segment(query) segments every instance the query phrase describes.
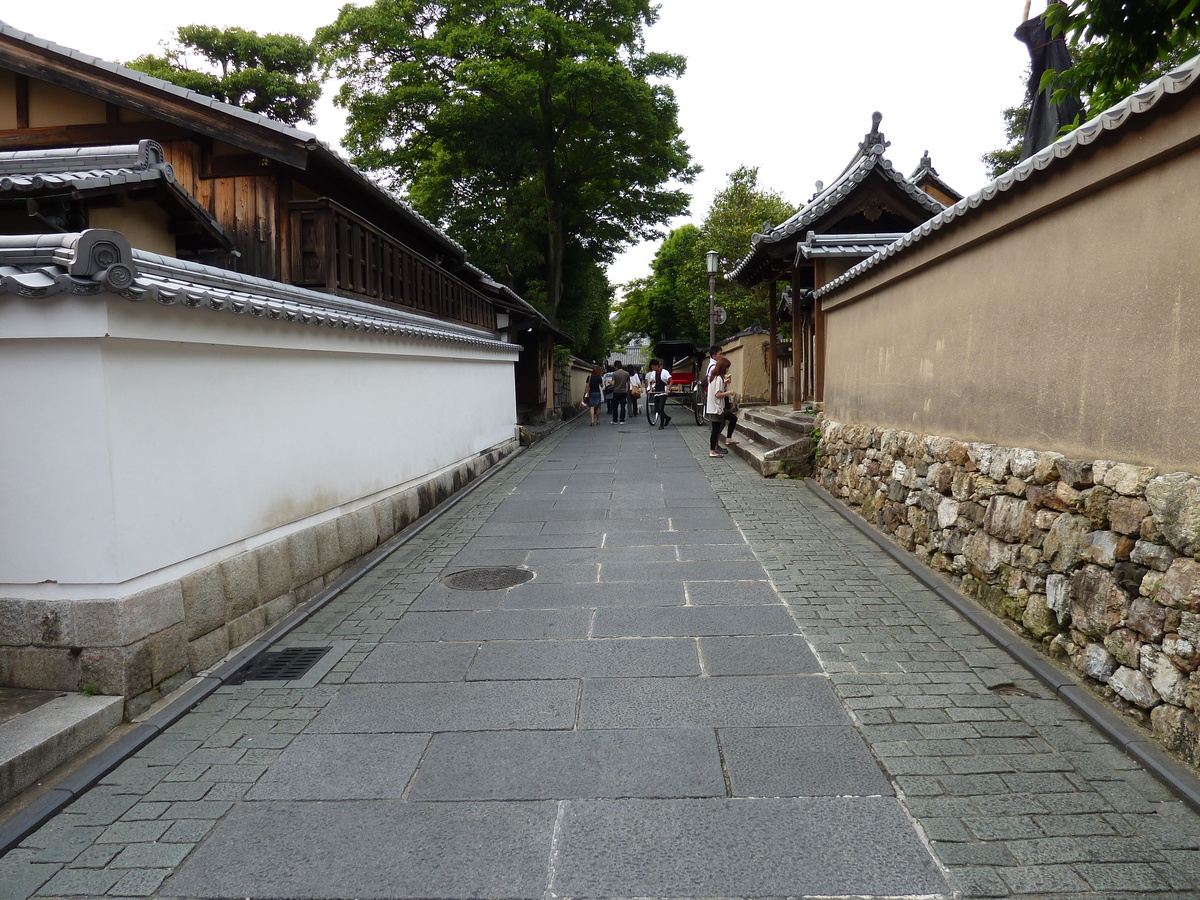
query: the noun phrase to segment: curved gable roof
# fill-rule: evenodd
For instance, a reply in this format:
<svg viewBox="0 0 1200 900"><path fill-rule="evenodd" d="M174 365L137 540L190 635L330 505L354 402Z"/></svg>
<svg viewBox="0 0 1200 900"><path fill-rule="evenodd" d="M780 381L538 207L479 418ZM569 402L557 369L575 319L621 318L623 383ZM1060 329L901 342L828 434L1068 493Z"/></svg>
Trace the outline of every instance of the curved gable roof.
<svg viewBox="0 0 1200 900"><path fill-rule="evenodd" d="M751 283L762 275L769 255L792 257L791 248L805 237L812 226L836 211L874 173L884 182L930 215L940 213L945 207L902 175L883 154L890 145L879 130L882 114L876 111L872 117L872 129L859 144L857 153L835 181L820 190L810 202L793 216L773 228L751 236L752 250L728 276L744 283Z"/></svg>

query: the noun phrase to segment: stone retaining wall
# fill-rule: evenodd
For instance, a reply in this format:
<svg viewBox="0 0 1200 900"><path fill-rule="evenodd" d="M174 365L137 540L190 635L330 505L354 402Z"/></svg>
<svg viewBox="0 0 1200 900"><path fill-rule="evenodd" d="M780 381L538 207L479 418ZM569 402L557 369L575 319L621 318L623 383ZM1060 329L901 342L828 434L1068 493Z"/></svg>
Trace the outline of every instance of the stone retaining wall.
<svg viewBox="0 0 1200 900"><path fill-rule="evenodd" d="M220 661L233 649L249 641L338 579L352 564L493 467L518 447L514 439L415 485L353 511L196 570L176 580L124 597L96 600L62 600L0 599L0 684L33 689L96 692L126 697L126 716L133 717L201 671Z"/></svg>
<svg viewBox="0 0 1200 900"><path fill-rule="evenodd" d="M1065 658L1115 704L1149 724L1162 745L1190 763L1200 764L1200 561L1200 476L1105 460L1069 459L1058 453L959 441L949 438L826 421L823 425L816 476L822 485L926 564L952 578L967 593L1041 643L1051 655Z"/></svg>

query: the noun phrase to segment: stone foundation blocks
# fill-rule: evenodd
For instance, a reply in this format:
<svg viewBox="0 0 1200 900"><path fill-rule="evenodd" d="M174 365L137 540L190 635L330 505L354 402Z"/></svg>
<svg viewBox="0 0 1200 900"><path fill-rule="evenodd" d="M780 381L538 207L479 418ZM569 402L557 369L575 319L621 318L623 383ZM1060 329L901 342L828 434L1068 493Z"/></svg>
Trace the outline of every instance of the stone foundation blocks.
<svg viewBox="0 0 1200 900"><path fill-rule="evenodd" d="M1200 476L1190 473L1161 473L1155 468L1117 461L1070 458L1056 453L825 420L815 478L918 559L955 579L963 591L1019 626L1053 655L1063 655L1101 690L1109 689L1136 710L1146 710L1162 745L1191 762L1198 762L1196 713L1200 708Z"/></svg>

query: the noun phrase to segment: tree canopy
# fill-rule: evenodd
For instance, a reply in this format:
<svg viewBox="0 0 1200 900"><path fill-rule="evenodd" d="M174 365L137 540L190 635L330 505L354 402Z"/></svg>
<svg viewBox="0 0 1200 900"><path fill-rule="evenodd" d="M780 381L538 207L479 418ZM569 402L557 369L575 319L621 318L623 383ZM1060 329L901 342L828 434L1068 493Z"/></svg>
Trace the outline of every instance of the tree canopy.
<svg viewBox="0 0 1200 900"><path fill-rule="evenodd" d="M798 209L776 192L760 186L758 180L758 168L742 165L730 174L728 184L715 195L701 227L707 247L718 252L719 272L730 272L749 252L751 235L760 230L765 222L776 225L791 217ZM769 314L766 285L749 290L720 276L717 281L717 305L726 308L728 319L723 327L724 333L735 333L757 322L765 324Z"/></svg>
<svg viewBox="0 0 1200 900"><path fill-rule="evenodd" d="M314 122L314 107L321 94L321 83L317 76L317 55L315 46L301 37L288 34L262 34L236 27L226 29L188 24L177 29L175 43L165 45L164 55L147 54L125 64L131 68L240 107L293 125L300 121Z"/></svg>
<svg viewBox="0 0 1200 900"><path fill-rule="evenodd" d="M682 188L695 174L678 122L675 98L664 80L683 73L683 58L644 50L643 29L656 20L656 6L648 0L378 0L368 7L344 6L336 22L317 33L327 70L344 80L336 101L350 112L346 145L358 165L384 176L394 188L405 191L418 210L449 229L466 247L472 259L562 323L574 317L572 308L594 296L594 272L626 244L658 234L658 227L686 210L688 199Z"/></svg>
<svg viewBox="0 0 1200 900"><path fill-rule="evenodd" d="M701 226L689 224L673 230L656 253L650 275L627 286L623 303L619 307L613 330L619 339L643 334L656 341L666 338L708 343L708 280L705 257L708 250L717 250L719 272L729 272L750 250L750 237L766 220L777 225L797 211L775 191L759 187L757 167L741 166L728 175L728 183L714 197ZM750 291L719 276L716 283L716 305L724 307L729 316L716 335L733 334L757 322L766 323L769 313L766 289L761 287Z"/></svg>
<svg viewBox="0 0 1200 900"><path fill-rule="evenodd" d="M1053 33L1065 36L1077 61L1070 69L1051 77L1056 91L1076 91L1084 100L1089 116L1093 116L1136 91L1139 87L1200 51L1200 0L1071 0L1063 4L1050 3L1045 14Z"/></svg>
<svg viewBox="0 0 1200 900"><path fill-rule="evenodd" d="M1044 15L1052 31L1066 40L1074 65L1061 72L1047 72L1041 87L1053 87L1056 96L1074 93L1083 100L1086 116L1093 117L1135 92L1141 87L1200 52L1200 0L1156 0L1153 4L1136 0L1072 0L1066 3L1050 3ZM992 179L1018 164L1032 97L1027 92L1021 104L1004 110L1006 146L980 157Z"/></svg>

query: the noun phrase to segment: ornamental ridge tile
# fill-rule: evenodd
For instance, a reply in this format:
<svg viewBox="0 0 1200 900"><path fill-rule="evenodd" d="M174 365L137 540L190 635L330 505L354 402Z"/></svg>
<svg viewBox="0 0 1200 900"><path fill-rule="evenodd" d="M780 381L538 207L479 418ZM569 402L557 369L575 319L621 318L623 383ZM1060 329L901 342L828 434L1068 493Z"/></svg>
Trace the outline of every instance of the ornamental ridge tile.
<svg viewBox="0 0 1200 900"><path fill-rule="evenodd" d="M819 298L835 291L857 277L917 243L932 233L952 224L1028 179L1037 171L1042 171L1068 157L1080 147L1090 145L1106 132L1121 130L1134 116L1150 112L1166 96L1180 93L1192 87L1200 78L1200 56L1196 56L1026 159L1014 167L911 231L893 243L814 292L814 297Z"/></svg>
<svg viewBox="0 0 1200 900"><path fill-rule="evenodd" d="M751 263L765 245L775 244L805 230L816 221L833 210L863 182L871 172L877 170L911 199L932 215L945 209L944 205L920 189L902 175L884 155L889 144L878 130L882 116L876 112L872 117L873 128L859 145L857 154L833 182L819 191L808 204L791 217L768 231L751 235L752 249L728 275L727 279L736 279Z"/></svg>

